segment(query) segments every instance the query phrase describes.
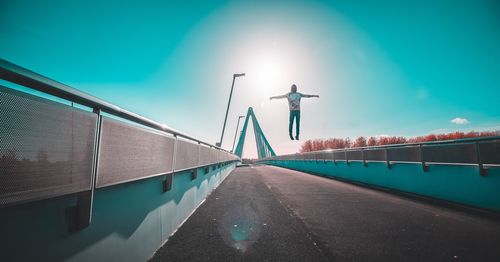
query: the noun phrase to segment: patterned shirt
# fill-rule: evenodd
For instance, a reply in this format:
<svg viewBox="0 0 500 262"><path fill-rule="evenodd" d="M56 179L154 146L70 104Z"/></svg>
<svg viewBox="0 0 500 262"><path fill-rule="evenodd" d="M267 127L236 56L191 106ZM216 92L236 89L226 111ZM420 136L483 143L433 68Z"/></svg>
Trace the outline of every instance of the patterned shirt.
<svg viewBox="0 0 500 262"><path fill-rule="evenodd" d="M299 111L300 109L300 101L303 96L304 98L304 95L298 92L292 93L294 92L290 92L286 94L286 96L288 100L289 106L289 110L292 111Z"/></svg>

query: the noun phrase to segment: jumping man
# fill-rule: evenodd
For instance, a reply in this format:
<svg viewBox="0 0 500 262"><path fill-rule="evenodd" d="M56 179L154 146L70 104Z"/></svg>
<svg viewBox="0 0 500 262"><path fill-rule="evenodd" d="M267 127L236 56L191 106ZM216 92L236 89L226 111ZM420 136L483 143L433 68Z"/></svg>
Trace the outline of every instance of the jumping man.
<svg viewBox="0 0 500 262"><path fill-rule="evenodd" d="M280 99L287 98L288 100L290 113L289 122L289 135L291 140L294 140L292 133L294 119L296 119L296 134L295 139L299 141L300 119L300 101L302 97L308 98L313 97L319 97L319 95L308 95L297 92L297 87L294 83L291 87L291 92L280 96L276 96L270 97L270 100L275 99Z"/></svg>

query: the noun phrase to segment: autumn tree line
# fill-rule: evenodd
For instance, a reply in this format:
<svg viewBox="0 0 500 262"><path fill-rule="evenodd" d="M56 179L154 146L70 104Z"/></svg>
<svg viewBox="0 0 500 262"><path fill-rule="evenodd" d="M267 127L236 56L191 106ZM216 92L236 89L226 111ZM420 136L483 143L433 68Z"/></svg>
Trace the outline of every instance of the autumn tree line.
<svg viewBox="0 0 500 262"><path fill-rule="evenodd" d="M361 136L353 140L349 138L336 138L322 139L306 140L301 146L300 151L301 153L306 152L316 151L330 149L337 149L352 148L398 144L417 143L435 141L451 140L467 138L485 137L494 136L500 136L500 131L490 131L478 132L473 131L469 132L458 132L439 134L431 134L424 136L420 136L408 138L400 136L390 136L368 137L368 138Z"/></svg>

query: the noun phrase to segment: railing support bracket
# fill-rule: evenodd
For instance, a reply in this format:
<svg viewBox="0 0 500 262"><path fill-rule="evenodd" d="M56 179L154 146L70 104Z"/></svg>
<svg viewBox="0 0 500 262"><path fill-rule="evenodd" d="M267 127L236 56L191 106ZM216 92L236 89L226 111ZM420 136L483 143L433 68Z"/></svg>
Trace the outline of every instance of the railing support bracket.
<svg viewBox="0 0 500 262"><path fill-rule="evenodd" d="M476 154L477 162L480 176L487 176L487 170L484 166L483 163L481 156L479 141L475 143Z"/></svg>
<svg viewBox="0 0 500 262"><path fill-rule="evenodd" d="M100 145L101 141L102 120L101 109L94 109L93 111L97 116L93 148L92 168L91 179L91 186L90 190L77 193L77 198L76 205L65 209L65 216L68 232L73 233L82 230L90 225L92 217L93 201L93 197L98 174Z"/></svg>
<svg viewBox="0 0 500 262"><path fill-rule="evenodd" d="M191 170L191 180L195 180L197 178L198 172L198 168L195 168Z"/></svg>
<svg viewBox="0 0 500 262"><path fill-rule="evenodd" d="M346 165L349 166L350 165L348 156L347 151L346 149L345 151L345 157Z"/></svg>
<svg viewBox="0 0 500 262"><path fill-rule="evenodd" d="M171 173L166 175L165 180L162 181L162 186L163 192L167 192L171 190L173 181L173 173Z"/></svg>
<svg viewBox="0 0 500 262"><path fill-rule="evenodd" d="M68 232L73 233L81 230L89 226L91 221L93 194L91 190L77 193L77 202L75 206L72 206L65 209L65 218Z"/></svg>
<svg viewBox="0 0 500 262"><path fill-rule="evenodd" d="M425 157L423 147L421 143L419 146L420 151L421 163L423 172L428 172L429 170L429 166L425 161Z"/></svg>
<svg viewBox="0 0 500 262"><path fill-rule="evenodd" d="M389 156L389 152L388 152L387 148L383 151L385 151L385 155L386 165L388 169L392 169L392 167Z"/></svg>
<svg viewBox="0 0 500 262"><path fill-rule="evenodd" d="M363 149L361 150L363 165L365 167L367 167L367 162L365 158L365 151Z"/></svg>

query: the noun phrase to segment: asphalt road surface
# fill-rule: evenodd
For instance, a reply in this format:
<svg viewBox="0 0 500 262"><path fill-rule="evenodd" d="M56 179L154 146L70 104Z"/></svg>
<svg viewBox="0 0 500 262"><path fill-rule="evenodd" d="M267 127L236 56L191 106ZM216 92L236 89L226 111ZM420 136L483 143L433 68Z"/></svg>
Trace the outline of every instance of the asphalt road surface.
<svg viewBox="0 0 500 262"><path fill-rule="evenodd" d="M238 167L207 199L200 207L154 256L150 261L500 261L500 221L462 210L429 203L410 198L291 170L269 166Z"/></svg>

